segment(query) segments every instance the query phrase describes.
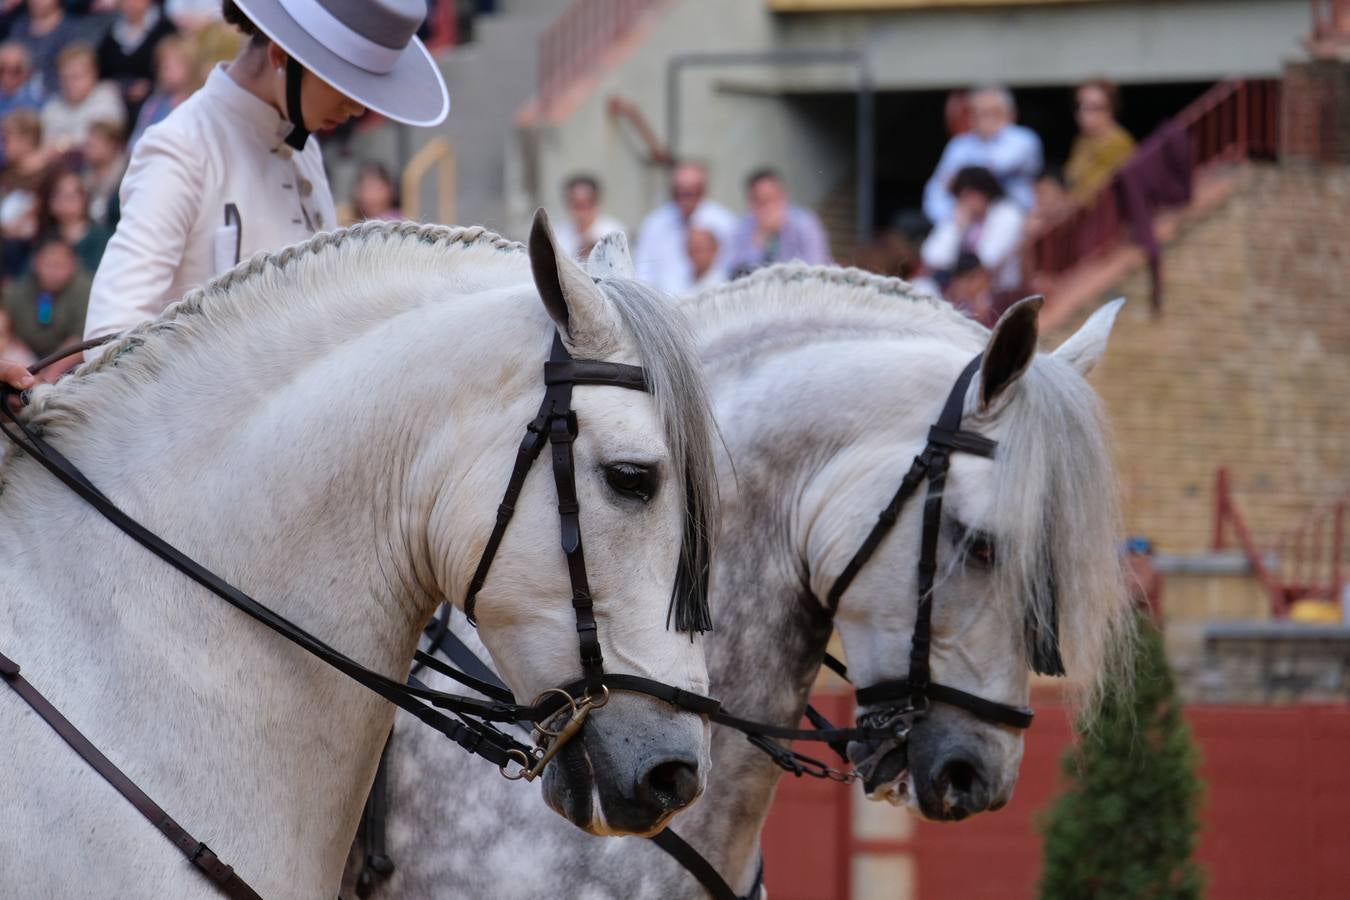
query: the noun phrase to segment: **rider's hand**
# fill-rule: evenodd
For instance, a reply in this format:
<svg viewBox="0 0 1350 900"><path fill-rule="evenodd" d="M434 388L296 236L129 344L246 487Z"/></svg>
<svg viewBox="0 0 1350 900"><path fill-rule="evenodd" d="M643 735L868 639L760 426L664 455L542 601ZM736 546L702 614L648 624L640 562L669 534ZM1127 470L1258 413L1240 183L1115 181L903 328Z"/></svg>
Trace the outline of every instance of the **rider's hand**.
<svg viewBox="0 0 1350 900"><path fill-rule="evenodd" d="M6 360L0 360L0 380L20 390L24 390L32 387L37 383L37 379L27 371L25 367L19 363Z"/></svg>

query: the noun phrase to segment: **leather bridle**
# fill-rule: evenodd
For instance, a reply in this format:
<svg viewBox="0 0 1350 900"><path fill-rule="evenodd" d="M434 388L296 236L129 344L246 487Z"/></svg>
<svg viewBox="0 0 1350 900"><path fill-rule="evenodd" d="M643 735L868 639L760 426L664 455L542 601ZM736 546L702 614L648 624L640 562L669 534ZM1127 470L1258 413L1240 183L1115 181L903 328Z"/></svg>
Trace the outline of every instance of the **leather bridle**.
<svg viewBox="0 0 1350 900"><path fill-rule="evenodd" d="M572 445L578 433L577 417L570 404L574 385L603 385L648 391L645 372L639 367L571 357L556 332L551 356L544 368L545 396L538 415L528 424L491 536L471 582L465 605L471 615L529 470L546 443L551 446L563 551L567 558L583 676L578 682L544 691L530 706L516 704L510 694L459 675L460 680L490 697L486 700L429 689L412 678L401 683L363 666L219 577L123 511L11 408L10 399L20 393L8 385L0 386L0 432L121 530L180 572L308 653L444 734L464 749L496 764L507 779L535 779L565 744L578 733L590 711L606 704L611 689L643 693L706 717L720 710L716 700L638 675L605 673L582 546ZM0 654L0 679L22 696L76 751L157 827L161 816L174 830L160 829L227 896L249 900L258 896L203 843L194 840L110 762L21 675L19 664ZM528 746L492 723L532 724L541 746ZM35 373L58 359L107 340L86 343L43 360L29 370ZM418 650L415 662L442 672L450 667ZM557 729L549 727L560 716L567 717Z"/></svg>
<svg viewBox="0 0 1350 900"><path fill-rule="evenodd" d="M998 444L993 440L961 428L966 394L983 361L982 353L969 362L955 382L934 425L930 428L926 447L914 460L894 496L881 513L865 540L832 585L825 601L831 616L835 615L845 592L897 522L905 503L916 493L923 480L929 482L923 508L918 579L918 600L907 677L869 685L855 691L858 707L883 707L861 713L859 723L892 731L894 740L903 741L915 722L924 716L933 702L957 707L983 720L1018 729L1028 729L1034 717L1031 709L993 701L932 681L930 662L932 617L938 546L942 522L943 491L951 455L957 451L992 459Z"/></svg>

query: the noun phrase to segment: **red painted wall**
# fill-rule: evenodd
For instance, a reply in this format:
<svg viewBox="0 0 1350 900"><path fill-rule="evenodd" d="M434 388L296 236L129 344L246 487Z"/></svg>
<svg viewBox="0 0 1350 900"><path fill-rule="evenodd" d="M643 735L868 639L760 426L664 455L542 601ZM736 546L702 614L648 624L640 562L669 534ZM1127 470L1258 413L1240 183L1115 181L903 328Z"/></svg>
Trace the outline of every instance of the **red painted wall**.
<svg viewBox="0 0 1350 900"><path fill-rule="evenodd" d="M1199 856L1207 875L1207 896L1218 900L1350 898L1350 706L1259 707L1188 707L1187 716L1202 751L1201 775L1207 785ZM917 899L1034 897L1042 850L1034 820L1058 787L1060 757L1071 736L1063 707L1039 705L1036 723L1026 736L1026 752L1014 799L1004 810L953 825L919 822L911 840L898 844L860 845L847 832L851 791L832 783L784 778L765 834L766 876L773 900L848 900L851 852L908 852L916 861ZM826 696L818 704L835 721L848 720L845 697Z"/></svg>

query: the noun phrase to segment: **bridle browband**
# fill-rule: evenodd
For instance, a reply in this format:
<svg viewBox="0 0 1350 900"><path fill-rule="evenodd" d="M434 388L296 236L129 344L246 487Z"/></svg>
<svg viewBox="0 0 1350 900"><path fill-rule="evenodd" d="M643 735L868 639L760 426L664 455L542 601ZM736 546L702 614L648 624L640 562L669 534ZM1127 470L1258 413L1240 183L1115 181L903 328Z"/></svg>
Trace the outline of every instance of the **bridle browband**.
<svg viewBox="0 0 1350 900"><path fill-rule="evenodd" d="M894 496L881 513L865 540L831 586L825 602L831 617L836 613L844 593L898 521L902 509L925 479L928 484L923 510L918 579L918 602L907 677L862 687L855 692L859 707L894 704L893 708L878 715L866 713L859 717L894 729L896 739L903 739L916 719L925 715L931 703L937 702L963 709L981 719L1023 730L1032 724L1032 710L987 699L932 681L930 668L931 626L944 486L951 456L956 451L993 459L998 443L977 433L960 429L967 392L982 363L982 353L969 362L955 382L934 425L930 428L925 449L915 458Z"/></svg>
<svg viewBox="0 0 1350 900"><path fill-rule="evenodd" d="M529 470L546 443L551 444L562 543L571 583L583 678L571 684L547 690L528 706L515 703L509 691L461 675L420 649L415 656L416 663L449 674L485 694L487 700L431 690L412 678L404 684L363 666L232 585L124 512L11 408L10 400L21 392L0 384L0 432L128 536L195 582L308 653L447 736L464 749L497 765L506 778L534 780L567 742L578 733L590 711L606 704L610 689L643 693L704 717L718 713L719 703L711 698L634 674L605 674L582 546L572 444L579 429L571 398L573 385L603 385L649 391L644 371L640 367L572 358L556 332L551 357L545 364L545 397L538 416L528 424L491 536L470 585L464 608L470 616ZM21 676L19 664L0 654L0 678L28 702L77 752L153 823L161 811ZM227 897L256 898L256 894L202 843L196 842L165 815L176 831L161 829ZM526 745L492 723L532 724L544 747ZM106 342L109 338L85 343L43 360L29 370L35 373L60 358ZM556 731L548 726L563 713L566 719Z"/></svg>

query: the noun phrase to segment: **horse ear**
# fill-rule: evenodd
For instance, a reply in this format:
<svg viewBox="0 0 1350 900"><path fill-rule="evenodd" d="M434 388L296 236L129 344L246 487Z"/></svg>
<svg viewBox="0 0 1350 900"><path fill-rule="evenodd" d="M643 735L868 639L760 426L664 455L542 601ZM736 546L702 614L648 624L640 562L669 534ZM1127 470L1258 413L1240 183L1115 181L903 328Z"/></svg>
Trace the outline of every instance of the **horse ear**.
<svg viewBox="0 0 1350 900"><path fill-rule="evenodd" d="M1123 297L1107 303L1094 312L1080 328L1054 351L1053 356L1069 364L1081 375L1086 376L1095 366L1104 354L1116 317L1126 301Z"/></svg>
<svg viewBox="0 0 1350 900"><path fill-rule="evenodd" d="M534 281L543 303L563 337L564 343L572 353L602 358L614 350L620 329L615 314L606 298L589 275L559 249L545 211L541 207L535 215L528 243L528 250Z"/></svg>
<svg viewBox="0 0 1350 900"><path fill-rule="evenodd" d="M605 235L596 243L587 260L586 269L589 274L597 278L612 277L631 279L635 278L635 269L628 245L626 235L621 231L614 231Z"/></svg>
<svg viewBox="0 0 1350 900"><path fill-rule="evenodd" d="M997 322L983 357L980 382L980 411L984 412L1022 376L1035 356L1038 337L1038 315L1044 299L1039 295L1021 300L1009 308Z"/></svg>

